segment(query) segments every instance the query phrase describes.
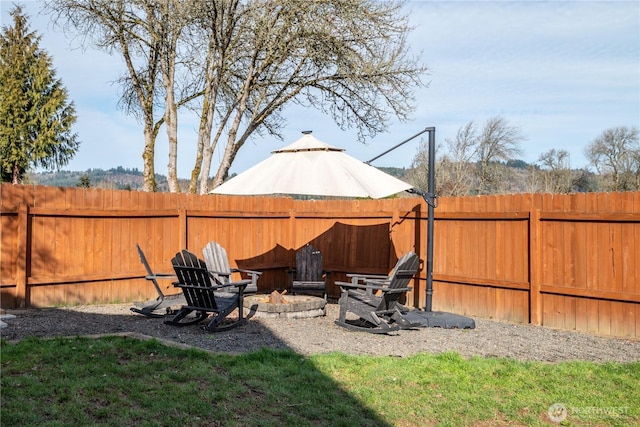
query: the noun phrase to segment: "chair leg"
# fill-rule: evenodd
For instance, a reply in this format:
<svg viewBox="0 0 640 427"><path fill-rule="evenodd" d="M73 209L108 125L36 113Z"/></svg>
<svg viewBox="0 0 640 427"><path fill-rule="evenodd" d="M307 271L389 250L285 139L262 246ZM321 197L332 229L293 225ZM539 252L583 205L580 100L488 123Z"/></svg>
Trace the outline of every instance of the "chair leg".
<svg viewBox="0 0 640 427"><path fill-rule="evenodd" d="M336 325L355 331L362 332L377 334L386 334L400 330L400 327L396 325L390 326L384 322L377 326L374 325L361 319L354 321L344 321L336 320L334 321ZM359 326L362 324L366 324L368 326Z"/></svg>
<svg viewBox="0 0 640 427"><path fill-rule="evenodd" d="M413 323L406 319L399 310L396 309L396 313L395 311L390 317L394 322L397 325L402 329L411 329L419 327L422 324L418 323Z"/></svg>
<svg viewBox="0 0 640 427"><path fill-rule="evenodd" d="M340 298L338 302L339 306L339 316L338 320L343 323L345 322L347 310L348 300L348 291L343 291Z"/></svg>
<svg viewBox="0 0 640 427"><path fill-rule="evenodd" d="M223 310L217 313L213 318L203 329L209 332L216 332L231 329L244 324L246 320L243 318L242 308L239 309L240 313L238 319L234 321L227 324L223 324L224 320L226 319L229 314L240 306L237 300L236 302L230 305Z"/></svg>
<svg viewBox="0 0 640 427"><path fill-rule="evenodd" d="M180 321L195 310L188 308L181 308L178 312L171 320L166 320L164 323L168 325L181 327L196 324L202 321L208 317L208 313L204 311L198 311L196 316L194 320L185 321L184 323Z"/></svg>
<svg viewBox="0 0 640 427"><path fill-rule="evenodd" d="M155 307L145 307L143 308L131 307L130 310L135 313L139 314L152 318L159 318L164 317L164 315L156 313L154 313Z"/></svg>

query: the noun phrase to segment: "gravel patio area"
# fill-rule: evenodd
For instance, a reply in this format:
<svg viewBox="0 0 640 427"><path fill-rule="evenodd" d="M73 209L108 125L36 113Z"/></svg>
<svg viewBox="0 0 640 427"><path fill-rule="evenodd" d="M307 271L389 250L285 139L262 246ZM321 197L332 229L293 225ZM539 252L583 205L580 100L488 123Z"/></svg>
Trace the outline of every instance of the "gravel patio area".
<svg viewBox="0 0 640 427"><path fill-rule="evenodd" d="M172 345L191 346L214 352L236 353L249 352L263 348L290 349L305 355L338 351L354 355L373 355L403 357L421 352L437 353L456 352L464 356L505 357L523 360L553 362L577 360L600 362L627 362L640 361L640 340L603 337L577 332L475 318L476 329L454 329L424 328L398 331L387 336L351 331L333 324L338 315L338 304L326 304L326 316L301 319L252 317L245 325L226 331L210 334L197 326L175 327L163 324L163 318L148 318L130 311L131 304L110 304L41 309L6 310L16 317L3 319L7 326L0 330L0 337L9 340L19 340L29 336L48 337L115 334L144 338L153 337Z"/></svg>

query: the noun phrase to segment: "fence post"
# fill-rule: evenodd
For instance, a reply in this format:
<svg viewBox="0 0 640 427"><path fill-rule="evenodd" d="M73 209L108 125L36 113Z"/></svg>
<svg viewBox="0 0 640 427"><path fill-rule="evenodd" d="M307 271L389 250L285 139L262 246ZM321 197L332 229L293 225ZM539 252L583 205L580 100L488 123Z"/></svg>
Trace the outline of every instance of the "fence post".
<svg viewBox="0 0 640 427"><path fill-rule="evenodd" d="M16 261L16 281L15 302L17 308L26 308L30 306L30 300L29 289L27 283L27 279L28 253L27 249L29 234L28 230L29 226L28 220L29 216L29 208L27 204L23 203L19 206L18 213L18 235Z"/></svg>
<svg viewBox="0 0 640 427"><path fill-rule="evenodd" d="M540 292L541 282L542 261L541 244L541 215L539 209L534 209L530 211L529 220L529 234L530 238L529 253L529 322L535 325L542 325L542 296Z"/></svg>

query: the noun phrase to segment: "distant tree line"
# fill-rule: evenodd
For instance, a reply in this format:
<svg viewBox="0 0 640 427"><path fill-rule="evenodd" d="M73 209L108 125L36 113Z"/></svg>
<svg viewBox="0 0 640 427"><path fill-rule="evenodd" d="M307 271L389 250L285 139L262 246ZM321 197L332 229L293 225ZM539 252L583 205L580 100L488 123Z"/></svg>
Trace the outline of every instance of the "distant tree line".
<svg viewBox="0 0 640 427"><path fill-rule="evenodd" d="M45 185L63 187L98 188L120 190L127 190L142 191L143 187L143 175L141 171L136 168L130 169L120 166L106 170L96 168L88 169L85 171L64 171L29 173L24 177L24 183L31 184ZM165 192L169 190L166 176L157 174L156 179L158 186L158 191ZM180 180L179 183L185 190L188 186L188 180Z"/></svg>
<svg viewBox="0 0 640 427"><path fill-rule="evenodd" d="M640 191L640 153L639 130L634 127L618 127L608 129L585 147L585 155L589 162L588 168L571 169L569 152L562 149L552 149L540 155L535 164L529 164L517 158L522 152L521 144L525 139L518 127L511 125L502 117L492 117L479 129L472 121L459 128L455 138L445 140L445 145L437 147L435 171L436 193L441 196L464 196L468 195L542 192L561 193L604 191ZM428 146L423 142L415 157L412 167L404 178L417 187L426 191L428 187Z"/></svg>
<svg viewBox="0 0 640 427"><path fill-rule="evenodd" d="M144 128L143 171L118 169L46 174L27 174L33 168L58 169L68 163L80 146L71 128L76 119L74 107L53 68L51 58L39 46L40 36L28 29L27 18L18 5L12 10L13 26L3 27L0 37L0 180L16 183L31 182L60 186L95 187L132 190L205 193L224 179L239 149L254 132L278 135L285 123L281 114L284 107L292 103L322 110L343 128L357 127L360 140L384 130L391 116L405 120L414 109L413 89L424 85L420 79L428 69L408 53L407 36L411 30L401 2L377 2L369 0L339 0L331 2L291 2L284 0L190 2L181 0L142 0L134 2L119 0L51 0L45 9L86 43L121 55L127 65L127 73L121 80L123 109L141 118ZM524 134L501 117L493 117L480 126L471 121L460 127L455 137L438 147L435 169L437 194L444 196L527 192L640 191L640 146L637 127L608 128L584 148L589 166L572 170L568 151L551 148L530 165L520 159ZM193 108L201 114L195 163L189 180L177 179L177 111L181 108ZM410 169L386 168L387 172L399 177L426 191L428 184L428 149L422 144ZM154 172L155 138L164 124L170 148L167 178ZM212 155L217 146L224 146L221 164L213 177L209 176Z"/></svg>

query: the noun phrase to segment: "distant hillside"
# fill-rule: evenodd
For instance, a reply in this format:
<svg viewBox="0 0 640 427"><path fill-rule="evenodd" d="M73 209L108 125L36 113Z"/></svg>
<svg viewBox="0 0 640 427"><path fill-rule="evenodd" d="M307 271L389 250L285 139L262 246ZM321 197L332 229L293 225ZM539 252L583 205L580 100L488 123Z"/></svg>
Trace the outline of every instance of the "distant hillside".
<svg viewBox="0 0 640 427"><path fill-rule="evenodd" d="M87 186L93 188L97 188L127 190L141 190L143 182L142 172L136 168L132 169L118 167L107 170L99 169L89 169L85 171L66 171L30 173L25 181L31 184L44 185L62 187L78 187ZM168 191L168 186L166 177L162 175L156 174L156 179L158 187L158 191Z"/></svg>
<svg viewBox="0 0 640 427"><path fill-rule="evenodd" d="M136 168L130 169L119 166L108 170L98 169L89 169L85 171L65 171L30 173L25 179L25 183L31 184L61 187L83 187L125 190L141 191L143 182L142 176L142 172ZM400 179L404 177L407 171L405 168L387 167L380 167L381 170ZM167 178L163 175L156 174L156 180L159 192L168 192L168 187ZM185 192L189 184L188 180L179 180L180 186ZM231 177L237 175L233 173Z"/></svg>
<svg viewBox="0 0 640 427"><path fill-rule="evenodd" d="M399 179L403 179L406 175L407 173L407 169L403 168L393 167L375 167L380 170Z"/></svg>

